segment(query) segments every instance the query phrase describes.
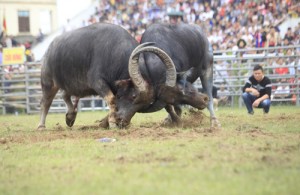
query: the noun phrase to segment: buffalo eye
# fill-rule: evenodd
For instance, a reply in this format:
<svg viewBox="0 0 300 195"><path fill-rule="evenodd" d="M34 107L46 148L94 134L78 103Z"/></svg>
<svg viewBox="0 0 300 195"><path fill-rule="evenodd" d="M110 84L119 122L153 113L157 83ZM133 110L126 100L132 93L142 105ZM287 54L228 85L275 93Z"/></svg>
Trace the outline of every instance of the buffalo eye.
<svg viewBox="0 0 300 195"><path fill-rule="evenodd" d="M192 91L191 89L190 94L195 95L196 93L193 89Z"/></svg>

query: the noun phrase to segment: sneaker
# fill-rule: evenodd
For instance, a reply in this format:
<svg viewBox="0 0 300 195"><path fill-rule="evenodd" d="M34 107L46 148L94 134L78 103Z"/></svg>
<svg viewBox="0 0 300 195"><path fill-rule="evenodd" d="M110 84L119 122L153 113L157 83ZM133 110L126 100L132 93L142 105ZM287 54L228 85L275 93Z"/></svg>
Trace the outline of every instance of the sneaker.
<svg viewBox="0 0 300 195"><path fill-rule="evenodd" d="M254 111L250 112L247 113L250 115L254 115Z"/></svg>

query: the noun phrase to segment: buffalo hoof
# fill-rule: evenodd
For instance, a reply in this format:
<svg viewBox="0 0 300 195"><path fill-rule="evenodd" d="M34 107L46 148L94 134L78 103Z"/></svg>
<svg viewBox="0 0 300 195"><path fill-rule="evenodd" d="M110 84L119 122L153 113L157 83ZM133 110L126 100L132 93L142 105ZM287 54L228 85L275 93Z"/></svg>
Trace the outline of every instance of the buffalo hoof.
<svg viewBox="0 0 300 195"><path fill-rule="evenodd" d="M66 116L66 124L70 127L72 127L75 121L77 114L77 112L73 112L71 113L67 113Z"/></svg>
<svg viewBox="0 0 300 195"><path fill-rule="evenodd" d="M109 128L108 116L106 116L106 117L100 120L99 127L104 128Z"/></svg>
<svg viewBox="0 0 300 195"><path fill-rule="evenodd" d="M165 118L162 124L163 126L170 127L175 127L182 126L182 121L180 119L174 120L173 121L170 117L166 117L168 118Z"/></svg>
<svg viewBox="0 0 300 195"><path fill-rule="evenodd" d="M217 118L212 118L211 121L211 128L214 129L221 129L221 125Z"/></svg>
<svg viewBox="0 0 300 195"><path fill-rule="evenodd" d="M126 129L130 124L130 122L126 121L128 120L122 119L117 121L119 122L117 124L120 129Z"/></svg>
<svg viewBox="0 0 300 195"><path fill-rule="evenodd" d="M109 116L104 117L106 118L101 119L99 123L99 127L104 128L117 128L121 129L126 127L130 124L126 121L122 121L116 122L113 121L109 122Z"/></svg>
<svg viewBox="0 0 300 195"><path fill-rule="evenodd" d="M112 129L118 128L118 127L117 123L113 122L110 122L109 124L109 128Z"/></svg>
<svg viewBox="0 0 300 195"><path fill-rule="evenodd" d="M45 125L39 125L37 129L35 130L42 131L40 130L45 130L46 129Z"/></svg>

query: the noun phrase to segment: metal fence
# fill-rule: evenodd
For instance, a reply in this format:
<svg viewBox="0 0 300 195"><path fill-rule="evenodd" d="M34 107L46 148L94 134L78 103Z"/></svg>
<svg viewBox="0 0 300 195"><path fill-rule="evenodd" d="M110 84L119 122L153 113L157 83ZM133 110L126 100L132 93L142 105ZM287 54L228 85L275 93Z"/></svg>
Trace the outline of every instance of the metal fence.
<svg viewBox="0 0 300 195"><path fill-rule="evenodd" d="M242 106L241 98L242 88L252 72L254 65L258 64L263 66L265 71L265 75L269 77L272 81L272 102L277 103L283 103L299 105L300 59L300 45L295 46L240 50L234 51L230 50L214 52L214 85L218 88L225 88L226 94L230 98L229 106ZM22 65L0 65L1 86L0 97L0 108L3 114L24 112L29 114L39 112L41 96L40 73L41 64L38 61L33 63L26 63ZM93 96L80 99L78 111L92 110L107 110L108 108L105 102L99 96ZM62 93L59 92L53 102L49 112L66 112L66 106L62 99ZM281 74L276 71L284 68L288 68L288 74ZM202 83L198 80L194 84L200 88ZM217 94L222 95L223 91L219 89ZM282 88L281 92L277 89L280 87Z"/></svg>
<svg viewBox="0 0 300 195"><path fill-rule="evenodd" d="M40 102L42 95L40 80L41 62L34 62L32 63L26 63L23 65L1 65L1 69L0 73L1 79L0 103L2 111L2 114L11 113L17 114L20 112L25 112L30 114L39 112L40 108ZM93 96L80 99L79 107L79 111L90 110L107 110L108 108L105 102L101 98L96 96ZM64 102L62 98L62 93L63 92L59 91L56 96L50 108L49 112L66 112L66 107Z"/></svg>
<svg viewBox="0 0 300 195"><path fill-rule="evenodd" d="M272 95L271 99L274 104L294 104L299 106L300 58L300 45L295 46L277 47L248 49L233 51L218 51L214 52L214 82L215 86L220 87L220 85L224 85L229 92L229 96L231 96L231 106L236 105L242 106L241 96L243 87L246 82L253 72L253 68L255 65L259 65L263 66L265 75L271 79L272 83ZM284 69L289 71L283 71Z"/></svg>

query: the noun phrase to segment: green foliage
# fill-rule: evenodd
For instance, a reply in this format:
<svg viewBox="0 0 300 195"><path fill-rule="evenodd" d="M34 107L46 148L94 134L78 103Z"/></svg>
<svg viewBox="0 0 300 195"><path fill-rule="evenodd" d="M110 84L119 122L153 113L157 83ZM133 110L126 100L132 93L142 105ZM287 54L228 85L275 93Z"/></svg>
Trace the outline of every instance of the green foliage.
<svg viewBox="0 0 300 195"><path fill-rule="evenodd" d="M0 194L139 194L238 194L259 194L299 194L300 190L300 131L299 127L300 111L298 107L271 107L270 115L264 116L261 109L256 109L254 116L248 116L245 109L219 107L217 115L222 125L222 130L209 131L209 112L205 110L203 120L199 120L199 125L183 128L179 127L173 128L162 127L161 123L166 116L166 112L162 111L150 114L138 114L134 116L131 126L125 130L114 129L110 130L97 128L97 121L105 116L107 112L80 112L73 128L67 128L64 122L64 114L50 114L46 124L48 130L40 132L35 130L39 119L39 115L0 116ZM118 140L112 143L102 143L97 140L102 137L112 137ZM186 110L183 115L185 121L189 119L189 114Z"/></svg>

